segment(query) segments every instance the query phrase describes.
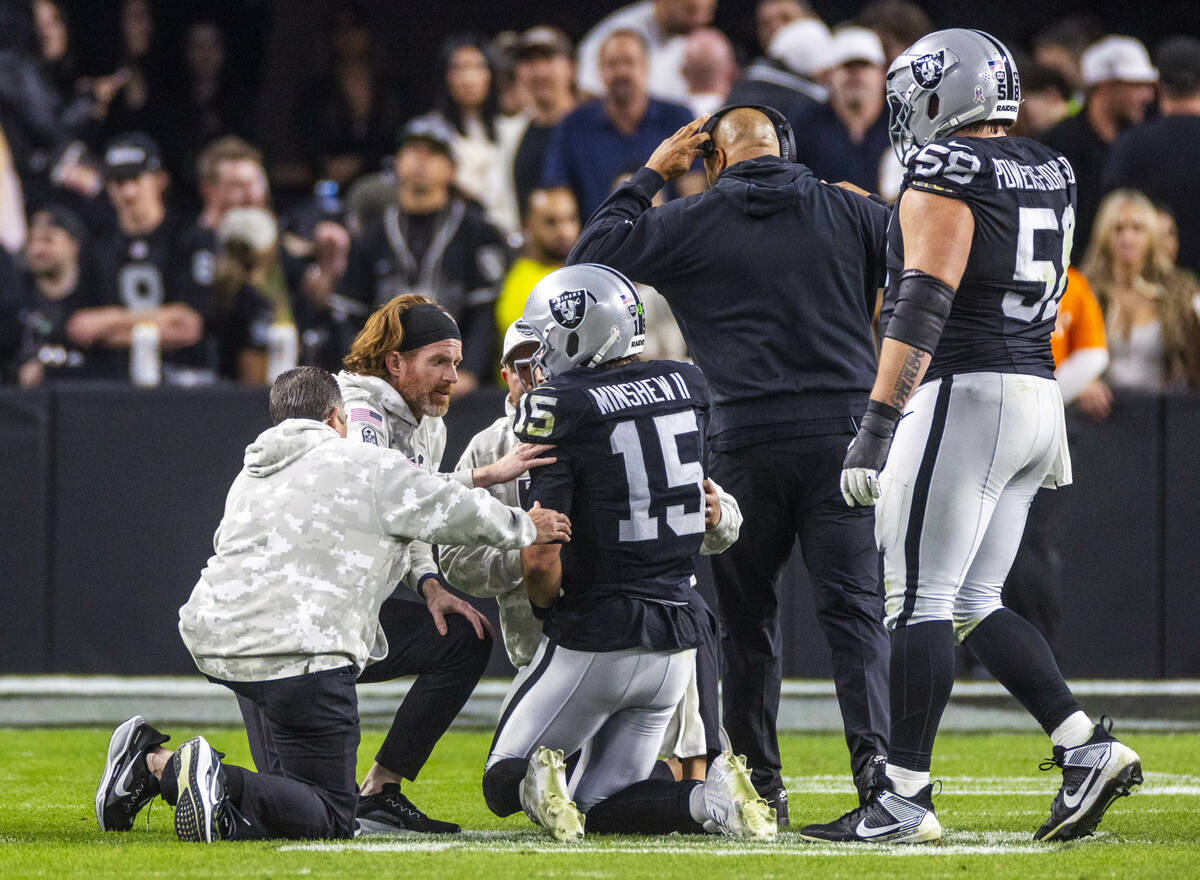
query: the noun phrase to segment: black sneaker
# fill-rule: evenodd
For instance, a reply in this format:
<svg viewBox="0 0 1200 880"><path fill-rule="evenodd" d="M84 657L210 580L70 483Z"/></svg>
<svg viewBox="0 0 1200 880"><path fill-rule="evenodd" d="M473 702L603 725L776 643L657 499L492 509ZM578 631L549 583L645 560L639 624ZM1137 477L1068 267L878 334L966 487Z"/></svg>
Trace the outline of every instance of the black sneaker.
<svg viewBox="0 0 1200 880"><path fill-rule="evenodd" d="M1112 720L1102 716L1090 739L1082 745L1068 749L1055 745L1052 758L1041 763L1040 769L1045 771L1057 767L1062 768L1063 782L1052 804L1050 818L1033 834L1036 840L1062 841L1085 837L1094 833L1106 810L1117 798L1130 795L1132 787L1143 781L1139 755L1111 735Z"/></svg>
<svg viewBox="0 0 1200 880"><path fill-rule="evenodd" d="M174 819L175 832L181 841L209 843L232 837L233 827L232 816L227 797L224 773L220 763L224 755L212 748L203 737L197 736L183 743L172 758L177 776L178 796Z"/></svg>
<svg viewBox="0 0 1200 880"><path fill-rule="evenodd" d="M357 810L358 827L361 834L370 834L412 832L439 834L456 834L461 832L460 825L431 818L421 811L401 793L399 784L387 783L377 793L360 798Z"/></svg>
<svg viewBox="0 0 1200 880"><path fill-rule="evenodd" d="M854 777L854 783L858 793L860 806L865 806L877 790L885 789L890 787L886 776L887 755L883 754L875 754Z"/></svg>
<svg viewBox="0 0 1200 880"><path fill-rule="evenodd" d="M110 740L103 774L97 790L95 802L97 820L101 831L127 831L132 828L136 814L160 793L159 782L148 769L145 758L147 752L169 740L169 736L163 734L146 723L142 716L133 716L115 729Z"/></svg>
<svg viewBox="0 0 1200 880"><path fill-rule="evenodd" d="M769 807L774 808L776 815L777 826L781 828L789 826L788 805L788 793L786 787L781 787L767 792L759 792L760 796L765 799Z"/></svg>
<svg viewBox="0 0 1200 880"><path fill-rule="evenodd" d="M941 842L942 829L936 817L932 801L932 785L927 785L913 797L903 797L892 791L890 783L885 787L876 789L866 804L847 813L830 823L808 825L801 829L800 835L803 839L821 842L916 843Z"/></svg>

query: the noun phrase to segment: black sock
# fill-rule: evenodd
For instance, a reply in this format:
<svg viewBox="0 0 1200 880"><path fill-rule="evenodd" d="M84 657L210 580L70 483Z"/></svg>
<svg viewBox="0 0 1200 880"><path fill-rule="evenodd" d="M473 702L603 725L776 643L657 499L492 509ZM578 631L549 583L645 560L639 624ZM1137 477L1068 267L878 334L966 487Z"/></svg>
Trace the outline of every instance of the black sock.
<svg viewBox="0 0 1200 880"><path fill-rule="evenodd" d="M678 782L659 779L648 779L629 786L590 808L586 815L586 829L589 834L594 833L667 834L674 832L685 833L703 833L703 826L692 817L690 807L690 796L693 789L702 783L693 780Z"/></svg>
<svg viewBox="0 0 1200 880"><path fill-rule="evenodd" d="M1003 607L987 616L964 641L987 670L1028 710L1048 734L1081 708L1065 681L1045 638L1036 627L1009 609Z"/></svg>
<svg viewBox="0 0 1200 880"><path fill-rule="evenodd" d="M169 804L173 806L177 805L178 795L178 784L177 773L175 768L176 762L173 756L166 761L159 783L163 799Z"/></svg>
<svg viewBox="0 0 1200 880"><path fill-rule="evenodd" d="M674 773L668 762L661 759L655 761L655 763L651 771L649 778L659 780L674 782L675 778Z"/></svg>
<svg viewBox="0 0 1200 880"><path fill-rule="evenodd" d="M934 739L953 685L955 665L953 624L949 621L933 621L899 627L893 632L890 671L890 695L892 722L888 763L911 770L926 772L930 769Z"/></svg>
<svg viewBox="0 0 1200 880"><path fill-rule="evenodd" d="M483 792L488 808L498 816L505 817L519 812L523 809L519 797L519 788L528 768L528 760L521 758L507 758L497 762L485 772L483 779Z"/></svg>

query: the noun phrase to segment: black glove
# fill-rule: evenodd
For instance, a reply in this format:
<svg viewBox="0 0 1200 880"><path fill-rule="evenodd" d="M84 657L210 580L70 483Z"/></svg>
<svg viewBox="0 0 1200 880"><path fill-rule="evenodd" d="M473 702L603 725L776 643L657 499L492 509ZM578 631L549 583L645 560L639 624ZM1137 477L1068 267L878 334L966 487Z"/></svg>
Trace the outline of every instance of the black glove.
<svg viewBox="0 0 1200 880"><path fill-rule="evenodd" d="M842 494L849 507L857 503L864 506L873 506L879 495L878 475L886 463L896 425L902 415L900 411L889 405L871 399L856 436L849 445L842 469L840 484Z"/></svg>

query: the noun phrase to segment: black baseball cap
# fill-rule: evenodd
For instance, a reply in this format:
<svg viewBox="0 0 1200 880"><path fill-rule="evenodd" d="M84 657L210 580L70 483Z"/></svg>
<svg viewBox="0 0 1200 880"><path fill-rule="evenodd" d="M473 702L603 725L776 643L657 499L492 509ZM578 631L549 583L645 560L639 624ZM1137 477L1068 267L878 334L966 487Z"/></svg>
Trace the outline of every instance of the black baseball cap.
<svg viewBox="0 0 1200 880"><path fill-rule="evenodd" d="M104 157L105 176L110 179L125 179L137 176L145 172L153 172L162 169L161 155L157 143L148 135L141 131L117 136L107 146Z"/></svg>
<svg viewBox="0 0 1200 880"><path fill-rule="evenodd" d="M1158 46L1155 55L1161 84L1168 95L1182 97L1191 95L1200 90L1200 40L1187 36L1177 36L1166 39Z"/></svg>
<svg viewBox="0 0 1200 880"><path fill-rule="evenodd" d="M454 131L441 117L433 114L430 114L413 119L401 129L398 139L397 150L412 141L423 141L453 159L452 147L454 136Z"/></svg>
<svg viewBox="0 0 1200 880"><path fill-rule="evenodd" d="M49 225L59 228L70 236L77 242L82 243L86 237L86 227L80 218L75 212L60 204L53 203L39 207L30 216L30 225L36 224L42 217Z"/></svg>

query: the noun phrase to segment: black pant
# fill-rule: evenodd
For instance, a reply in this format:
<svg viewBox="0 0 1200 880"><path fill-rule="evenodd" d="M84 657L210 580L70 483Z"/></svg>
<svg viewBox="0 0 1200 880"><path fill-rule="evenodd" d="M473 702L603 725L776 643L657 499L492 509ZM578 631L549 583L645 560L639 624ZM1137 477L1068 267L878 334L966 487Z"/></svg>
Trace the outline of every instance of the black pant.
<svg viewBox="0 0 1200 880"><path fill-rule="evenodd" d="M883 624L879 555L875 545L873 508L848 508L837 488L845 452L852 433L792 438L710 453L710 474L738 500L744 519L738 542L712 560L724 636L724 723L735 753L745 753L757 790L767 794L782 786L777 724L782 668L776 578L788 559L797 535L811 580L819 620L831 650L833 673L854 775L861 774L874 754L886 754L889 725L888 678L890 642Z"/></svg>
<svg viewBox="0 0 1200 880"><path fill-rule="evenodd" d="M460 615L447 615L448 634L443 636L439 634L425 605L393 595L383 603L379 616L390 649L386 658L369 665L358 678L360 682L380 682L410 675L418 676L400 706L375 760L384 768L407 779L415 779L438 741L464 706L486 668L493 647L490 636L479 639L468 621Z"/></svg>
<svg viewBox="0 0 1200 880"><path fill-rule="evenodd" d="M356 767L357 751L360 740L355 667L347 667L275 680L245 683L212 679L232 690L237 695L258 774L234 765L224 765L231 803L245 821L234 823L237 838L352 838L357 800Z"/></svg>

